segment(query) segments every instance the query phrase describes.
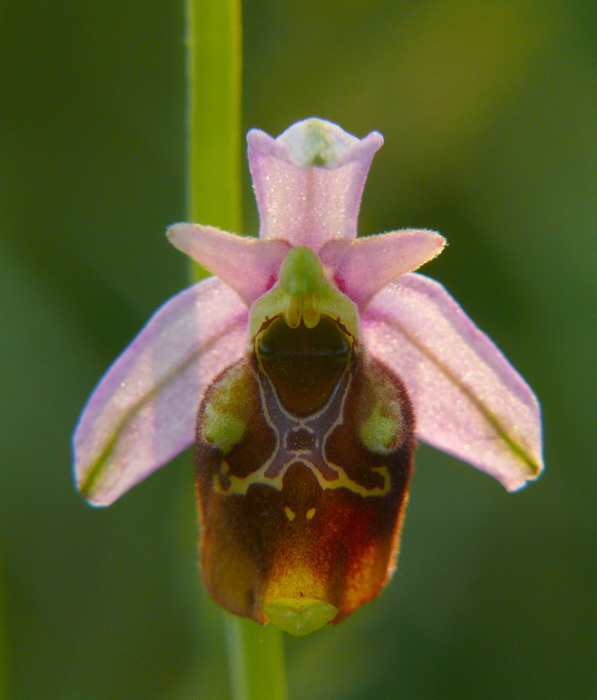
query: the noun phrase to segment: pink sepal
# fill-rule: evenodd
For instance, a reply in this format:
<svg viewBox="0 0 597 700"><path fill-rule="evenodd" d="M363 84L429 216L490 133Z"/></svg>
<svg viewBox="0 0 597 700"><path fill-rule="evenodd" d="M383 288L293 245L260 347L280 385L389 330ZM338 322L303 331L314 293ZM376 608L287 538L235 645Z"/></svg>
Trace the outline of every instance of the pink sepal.
<svg viewBox="0 0 597 700"><path fill-rule="evenodd" d="M368 306L363 317L363 334L370 351L403 379L413 401L417 420L417 435L421 440L468 462L496 478L509 490L516 490L538 476L542 469L540 408L534 393L490 339L476 327L454 300L440 284L424 276L410 273L378 293Z"/></svg>
<svg viewBox="0 0 597 700"><path fill-rule="evenodd" d="M240 358L245 350L247 319L247 309L236 293L215 278L209 278L177 294L161 307L100 381L84 409L74 435L75 474L80 490L93 505L108 506L125 492L175 456L193 442L197 409L204 390L220 372Z"/></svg>

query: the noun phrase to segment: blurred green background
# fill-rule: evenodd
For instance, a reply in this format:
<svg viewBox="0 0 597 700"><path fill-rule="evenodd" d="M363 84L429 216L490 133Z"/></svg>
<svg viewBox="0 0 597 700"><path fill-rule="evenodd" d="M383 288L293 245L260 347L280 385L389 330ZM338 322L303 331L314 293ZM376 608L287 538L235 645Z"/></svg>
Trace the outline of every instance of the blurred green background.
<svg viewBox="0 0 597 700"><path fill-rule="evenodd" d="M360 231L365 234L409 226L435 228L447 236L451 246L424 271L443 282L481 327L491 335L539 394L544 410L547 471L540 481L513 496L481 473L431 449L420 447L398 573L381 597L341 625L300 640L286 639L293 700L596 698L597 474L594 457L597 103L597 23L592 0L465 1L279 0L245 3L244 127L258 127L276 135L299 118L318 116L335 121L359 137L377 128L387 139L373 166L362 208ZM221 699L228 695L221 616L203 592L196 565L197 534L190 454L185 454L107 510L91 510L73 490L70 472L70 435L85 400L102 373L158 305L186 284L186 260L163 239L165 226L184 217L183 0L101 1L7 0L0 16L1 70L0 276L2 427L0 497L0 697L37 700ZM247 176L245 232L255 233L257 221Z"/></svg>

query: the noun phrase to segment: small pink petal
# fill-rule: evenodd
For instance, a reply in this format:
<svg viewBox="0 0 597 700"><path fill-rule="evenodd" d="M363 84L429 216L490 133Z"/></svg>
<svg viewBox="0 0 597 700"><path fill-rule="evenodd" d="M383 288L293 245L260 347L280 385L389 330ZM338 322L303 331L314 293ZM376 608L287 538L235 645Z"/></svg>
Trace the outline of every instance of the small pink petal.
<svg viewBox="0 0 597 700"><path fill-rule="evenodd" d="M356 238L358 212L365 182L373 156L383 143L383 137L375 131L360 141L334 124L316 119L307 119L292 126L276 139L259 130L252 130L247 134L249 162L261 221L260 238L284 238L294 246L307 245L317 252L326 240L333 238Z"/></svg>
<svg viewBox="0 0 597 700"><path fill-rule="evenodd" d="M197 224L179 223L168 228L168 236L173 244L231 287L250 305L277 281L279 267L291 247L287 241L275 239L263 240L231 234L216 228Z"/></svg>
<svg viewBox="0 0 597 700"><path fill-rule="evenodd" d="M331 271L336 284L346 294L361 308L381 289L405 273L413 271L438 255L446 244L444 237L437 233L427 230L402 230L393 232L351 240L341 239L331 240L325 243L320 253L321 260Z"/></svg>
<svg viewBox="0 0 597 700"><path fill-rule="evenodd" d="M371 354L385 363L403 379L414 403L418 438L467 462L494 476L509 490L516 490L538 476L542 469L540 408L532 391L489 338L477 328L442 286L436 282L419 274L407 274L374 297L363 316L363 333Z"/></svg>
<svg viewBox="0 0 597 700"><path fill-rule="evenodd" d="M192 443L197 411L202 394L218 373L241 357L246 345L247 309L236 294L217 279L209 278L178 294L161 307L101 380L84 409L74 435L75 474L80 490L93 505L108 505Z"/></svg>

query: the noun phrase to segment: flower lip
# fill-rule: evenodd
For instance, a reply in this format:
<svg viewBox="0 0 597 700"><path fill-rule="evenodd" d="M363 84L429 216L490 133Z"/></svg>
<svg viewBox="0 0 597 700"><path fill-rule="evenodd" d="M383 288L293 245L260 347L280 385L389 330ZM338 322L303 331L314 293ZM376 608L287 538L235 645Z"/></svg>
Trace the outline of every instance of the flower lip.
<svg viewBox="0 0 597 700"><path fill-rule="evenodd" d="M247 141L250 151L272 156L300 168L315 167L333 169L341 167L353 161L372 156L383 144L384 140L379 132L372 132L362 139L358 139L331 122L316 118L308 118L293 125L275 139L261 130L253 129L248 132Z"/></svg>

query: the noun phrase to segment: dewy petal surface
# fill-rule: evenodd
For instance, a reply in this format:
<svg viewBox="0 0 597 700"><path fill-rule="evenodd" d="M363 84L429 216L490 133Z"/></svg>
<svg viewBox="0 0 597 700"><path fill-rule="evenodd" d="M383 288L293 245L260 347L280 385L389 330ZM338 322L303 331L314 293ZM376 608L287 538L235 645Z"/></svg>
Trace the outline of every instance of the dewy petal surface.
<svg viewBox="0 0 597 700"><path fill-rule="evenodd" d="M213 227L195 224L179 223L168 228L168 236L172 243L179 249L201 264L238 293L249 305L276 282L279 266L292 246L286 241L275 239L261 240L256 238L244 237L229 233Z"/></svg>
<svg viewBox="0 0 597 700"><path fill-rule="evenodd" d="M244 355L246 341L247 309L236 293L215 278L209 278L179 293L162 306L102 379L84 409L74 436L75 469L77 482L81 491L92 504L102 506L110 504L134 485L171 459L193 442L197 410L204 390L220 372Z"/></svg>
<svg viewBox="0 0 597 700"><path fill-rule="evenodd" d="M332 272L335 281L341 290L351 298L359 307L363 307L379 290L405 273L413 271L439 254L446 244L445 238L436 232L425 230L402 230L393 232L349 240L344 239L330 240L323 247L320 253L321 260Z"/></svg>
<svg viewBox="0 0 597 700"><path fill-rule="evenodd" d="M260 130L251 130L247 135L249 161L261 223L260 238L284 238L294 246L307 245L317 252L326 240L333 238L356 238L357 221L362 193L373 156L383 143L383 137L375 131L360 141L333 124L317 119L308 119L294 125L275 140Z"/></svg>
<svg viewBox="0 0 597 700"><path fill-rule="evenodd" d="M363 333L371 353L399 374L405 383L413 401L417 418L417 434L420 439L480 468L496 478L510 491L525 486L526 481L537 477L542 468L540 410L533 392L488 337L477 328L440 284L421 275L411 273L392 284L373 298L363 315Z"/></svg>

